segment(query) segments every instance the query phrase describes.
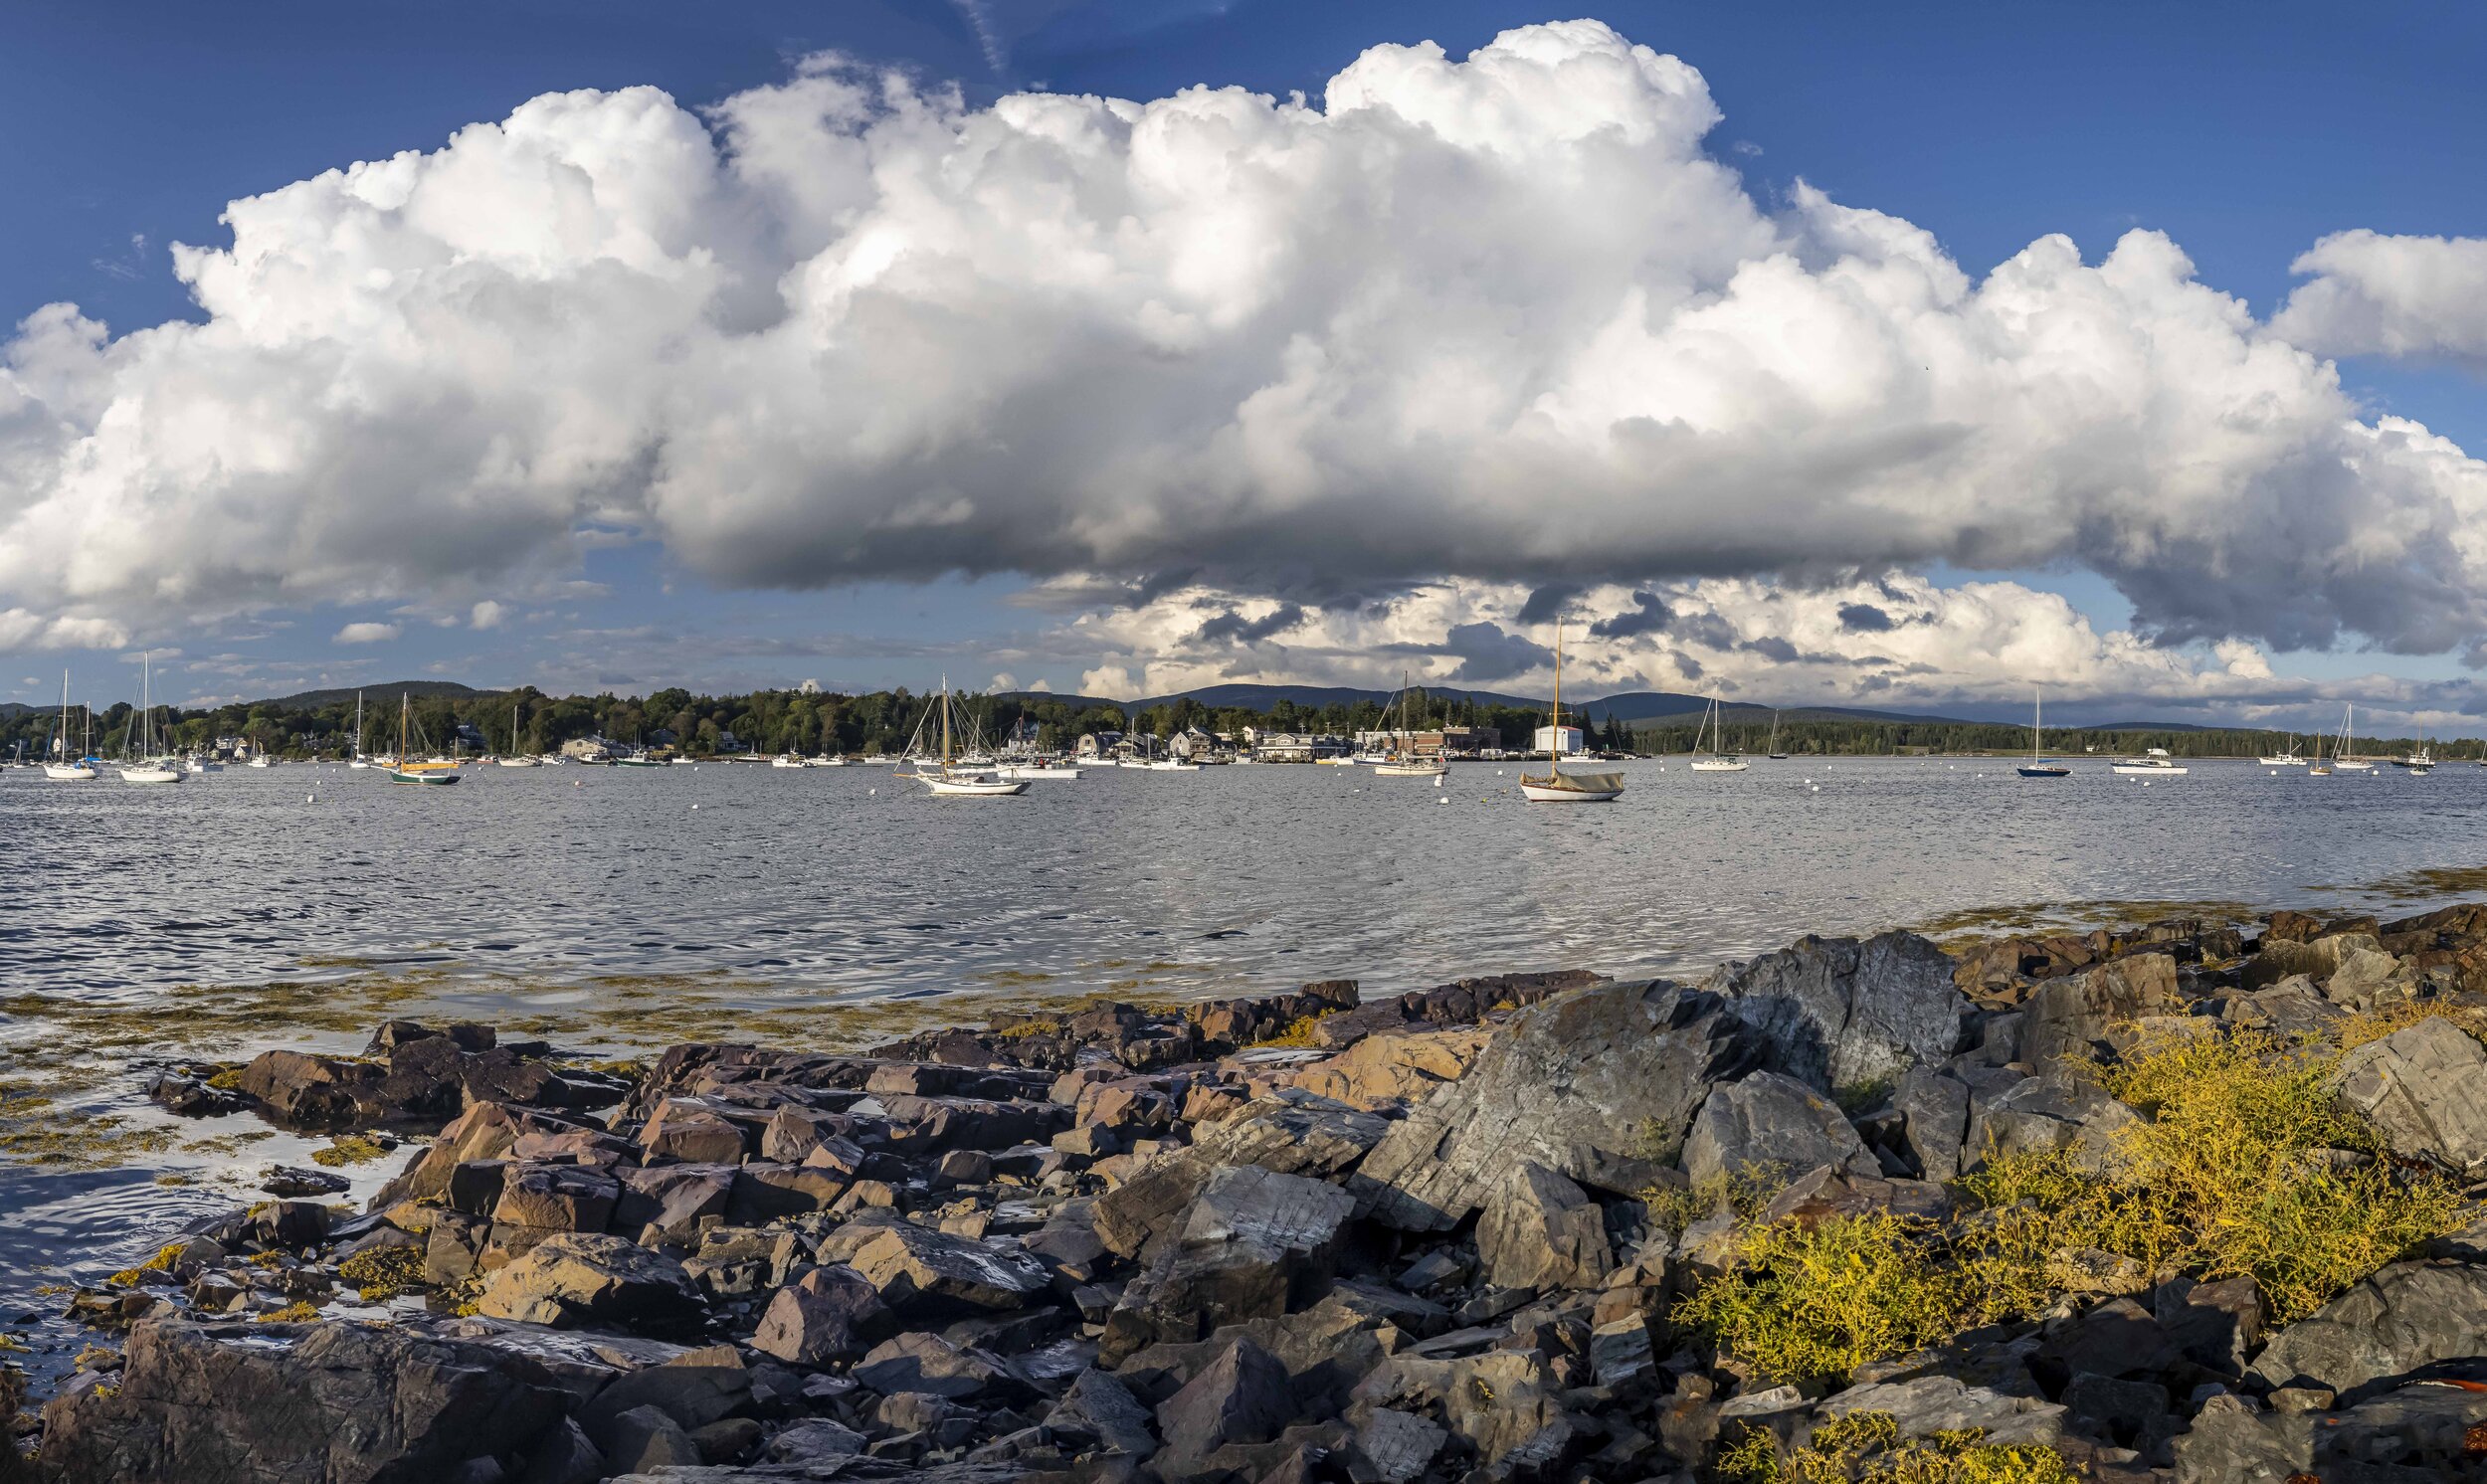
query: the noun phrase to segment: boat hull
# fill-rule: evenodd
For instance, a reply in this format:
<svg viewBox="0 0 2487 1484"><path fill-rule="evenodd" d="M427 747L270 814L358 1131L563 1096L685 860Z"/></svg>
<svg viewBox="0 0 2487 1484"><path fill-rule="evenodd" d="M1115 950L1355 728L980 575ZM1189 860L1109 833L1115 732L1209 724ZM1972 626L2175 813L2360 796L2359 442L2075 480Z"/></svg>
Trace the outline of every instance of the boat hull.
<svg viewBox="0 0 2487 1484"><path fill-rule="evenodd" d="M2044 765L2021 765L2016 770L2019 776L2031 778L2057 778L2069 776L2070 771L2067 767Z"/></svg>
<svg viewBox="0 0 2487 1484"><path fill-rule="evenodd" d="M410 784L441 786L452 785L458 783L461 775L453 770L393 770L387 773L392 782Z"/></svg>
<svg viewBox="0 0 2487 1484"><path fill-rule="evenodd" d="M46 764L44 770L47 778L56 781L93 781L99 776L95 768L78 765Z"/></svg>
<svg viewBox="0 0 2487 1484"><path fill-rule="evenodd" d="M497 766L505 768L534 768L540 766L539 759L530 758L503 758L498 760Z"/></svg>
<svg viewBox="0 0 2487 1484"><path fill-rule="evenodd" d="M150 785L165 784L178 784L185 775L175 770L157 767L136 767L120 769L120 777L125 783Z"/></svg>
<svg viewBox="0 0 2487 1484"><path fill-rule="evenodd" d="M1076 781L1080 776L1080 769L1073 767L1052 768L1028 766L1030 767L1005 767L998 770L1002 779L1031 782L1038 781Z"/></svg>
<svg viewBox="0 0 2487 1484"><path fill-rule="evenodd" d="M1442 777L1449 771L1446 765L1436 764L1411 764L1391 763L1376 766L1374 770L1377 776L1398 777Z"/></svg>
<svg viewBox="0 0 2487 1484"><path fill-rule="evenodd" d="M1710 760L1696 760L1690 764L1691 770L1697 772L1711 772L1720 773L1748 771L1748 765L1740 761Z"/></svg>
<svg viewBox="0 0 2487 1484"><path fill-rule="evenodd" d="M950 779L919 775L916 780L924 785L932 797L1005 797L1023 794L1029 786L1027 781L995 778L973 779Z"/></svg>
<svg viewBox="0 0 2487 1484"><path fill-rule="evenodd" d="M2173 777L2186 776L2190 770L2182 766L2162 766L2117 764L2112 766L2112 772L2118 775L2148 777Z"/></svg>
<svg viewBox="0 0 2487 1484"><path fill-rule="evenodd" d="M1548 775L1522 775L1518 783L1527 802L1560 803L1592 803L1613 802L1623 791L1624 786L1621 774L1567 775L1558 772Z"/></svg>

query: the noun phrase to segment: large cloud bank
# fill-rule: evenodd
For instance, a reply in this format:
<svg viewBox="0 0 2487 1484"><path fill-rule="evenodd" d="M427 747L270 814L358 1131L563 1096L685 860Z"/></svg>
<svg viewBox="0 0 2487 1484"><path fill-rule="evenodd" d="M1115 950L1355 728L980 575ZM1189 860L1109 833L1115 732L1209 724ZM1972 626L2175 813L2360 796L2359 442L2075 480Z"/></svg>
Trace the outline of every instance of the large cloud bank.
<svg viewBox="0 0 2487 1484"><path fill-rule="evenodd" d="M1229 591L1311 601L1443 576L1528 585L1791 575L1808 584L1938 559L1975 570L2079 563L2115 581L2151 637L2322 645L2350 632L2400 651L2438 651L2487 631L2487 467L2415 424L2363 420L2330 368L2203 283L2165 237L2135 231L2098 264L2051 236L1974 280L1919 227L1805 190L1766 207L1701 142L1721 116L1697 71L1590 21L1515 30L1459 63L1429 47L1375 47L1312 103L1201 87L1148 102L1023 93L981 109L831 59L698 113L652 90L547 95L425 152L340 169L231 206L232 248L176 255L206 318L113 337L66 305L39 312L7 343L0 381L0 604L26 632L418 595L460 604L572 565L581 542L641 531L719 585L789 586L960 572L1186 574Z"/></svg>

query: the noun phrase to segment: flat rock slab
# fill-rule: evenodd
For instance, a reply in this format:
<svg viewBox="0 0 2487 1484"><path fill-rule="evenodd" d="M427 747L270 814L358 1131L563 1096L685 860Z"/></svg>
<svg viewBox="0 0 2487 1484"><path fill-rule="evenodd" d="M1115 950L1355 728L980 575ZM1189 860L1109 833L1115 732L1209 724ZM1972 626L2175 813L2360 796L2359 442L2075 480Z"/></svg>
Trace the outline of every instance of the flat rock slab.
<svg viewBox="0 0 2487 1484"><path fill-rule="evenodd" d="M2487 1269L2449 1262L2411 1262L2387 1267L2305 1319L2276 1332L2254 1363L2251 1373L2273 1387L2314 1386L2333 1391L2351 1403L2437 1362L2487 1354Z"/></svg>
<svg viewBox="0 0 2487 1484"><path fill-rule="evenodd" d="M1719 969L1701 986L1722 996L1758 1037L1764 1065L1823 1091L1890 1081L1912 1066L1940 1061L1960 1050L1975 1010L1954 984L1955 962L1931 941L1910 932L1890 932L1865 940L1806 936L1785 950Z"/></svg>
<svg viewBox="0 0 2487 1484"><path fill-rule="evenodd" d="M2341 1100L2377 1127L2394 1153L2463 1172L2487 1162L2487 1047L2445 1020L2427 1019L2348 1052L2335 1079Z"/></svg>

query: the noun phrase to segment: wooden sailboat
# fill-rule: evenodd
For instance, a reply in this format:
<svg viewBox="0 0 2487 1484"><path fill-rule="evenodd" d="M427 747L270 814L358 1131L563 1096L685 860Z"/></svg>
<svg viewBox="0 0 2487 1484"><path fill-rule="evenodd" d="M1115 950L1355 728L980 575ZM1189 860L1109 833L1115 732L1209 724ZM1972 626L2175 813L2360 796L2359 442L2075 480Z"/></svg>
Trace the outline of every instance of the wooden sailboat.
<svg viewBox="0 0 2487 1484"><path fill-rule="evenodd" d="M152 721L151 686L151 654L142 654L142 697L137 744L129 765L119 768L123 782L135 784L178 784L185 775L155 755Z"/></svg>
<svg viewBox="0 0 2487 1484"><path fill-rule="evenodd" d="M1398 699L1400 723L1393 733L1394 741L1385 761L1375 766L1376 775L1386 776L1440 778L1448 772L1447 763L1437 755L1430 758L1415 754L1412 740L1403 748L1400 738L1413 739L1414 731L1408 713L1408 698L1413 687L1407 683L1407 676L1403 673L1403 683Z"/></svg>
<svg viewBox="0 0 2487 1484"><path fill-rule="evenodd" d="M44 766L47 779L57 781L94 781L99 774L90 758L71 758L67 723L70 709L70 673L65 668L62 706L56 720L55 734L47 749L47 760Z"/></svg>
<svg viewBox="0 0 2487 1484"><path fill-rule="evenodd" d="M938 771L924 771L920 766L912 776L935 797L1002 797L1022 794L1030 787L1028 780L1005 778L993 767L967 767L954 761L956 754L952 699L945 675L938 703L941 741L941 757Z"/></svg>
<svg viewBox="0 0 2487 1484"><path fill-rule="evenodd" d="M1696 772L1748 772L1749 765L1736 755L1724 753L1718 750L1723 740L1723 724L1720 719L1720 703L1716 697L1712 697L1701 728L1697 731L1690 768ZM1710 737L1710 751L1705 754L1701 745L1704 734Z"/></svg>
<svg viewBox="0 0 2487 1484"><path fill-rule="evenodd" d="M1558 619L1555 649L1555 672L1547 775L1521 775L1519 787L1528 802L1612 802L1624 789L1624 776L1618 771L1564 773L1560 765L1562 730L1560 691L1562 660L1562 626Z"/></svg>
<svg viewBox="0 0 2487 1484"><path fill-rule="evenodd" d="M410 694L402 694L400 735L396 763L387 770L393 782L432 785L450 785L460 781L456 763L437 760L418 762L409 761L409 733L412 727Z"/></svg>
<svg viewBox="0 0 2487 1484"><path fill-rule="evenodd" d="M2021 777L2040 778L2069 776L2069 768L2060 764L2042 762L2040 755L2042 731L2042 698L2033 691L2033 720L2031 753L2029 762L2016 768Z"/></svg>

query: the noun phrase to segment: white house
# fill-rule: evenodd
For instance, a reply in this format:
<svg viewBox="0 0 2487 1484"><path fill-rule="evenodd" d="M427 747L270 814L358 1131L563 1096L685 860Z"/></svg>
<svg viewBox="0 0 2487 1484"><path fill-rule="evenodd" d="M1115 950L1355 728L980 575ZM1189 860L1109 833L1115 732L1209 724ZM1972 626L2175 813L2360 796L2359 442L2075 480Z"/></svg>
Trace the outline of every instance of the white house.
<svg viewBox="0 0 2487 1484"><path fill-rule="evenodd" d="M1542 754L1554 749L1559 755L1579 755L1583 750L1583 731L1578 727L1566 725L1560 728L1540 727L1535 730L1534 752Z"/></svg>

